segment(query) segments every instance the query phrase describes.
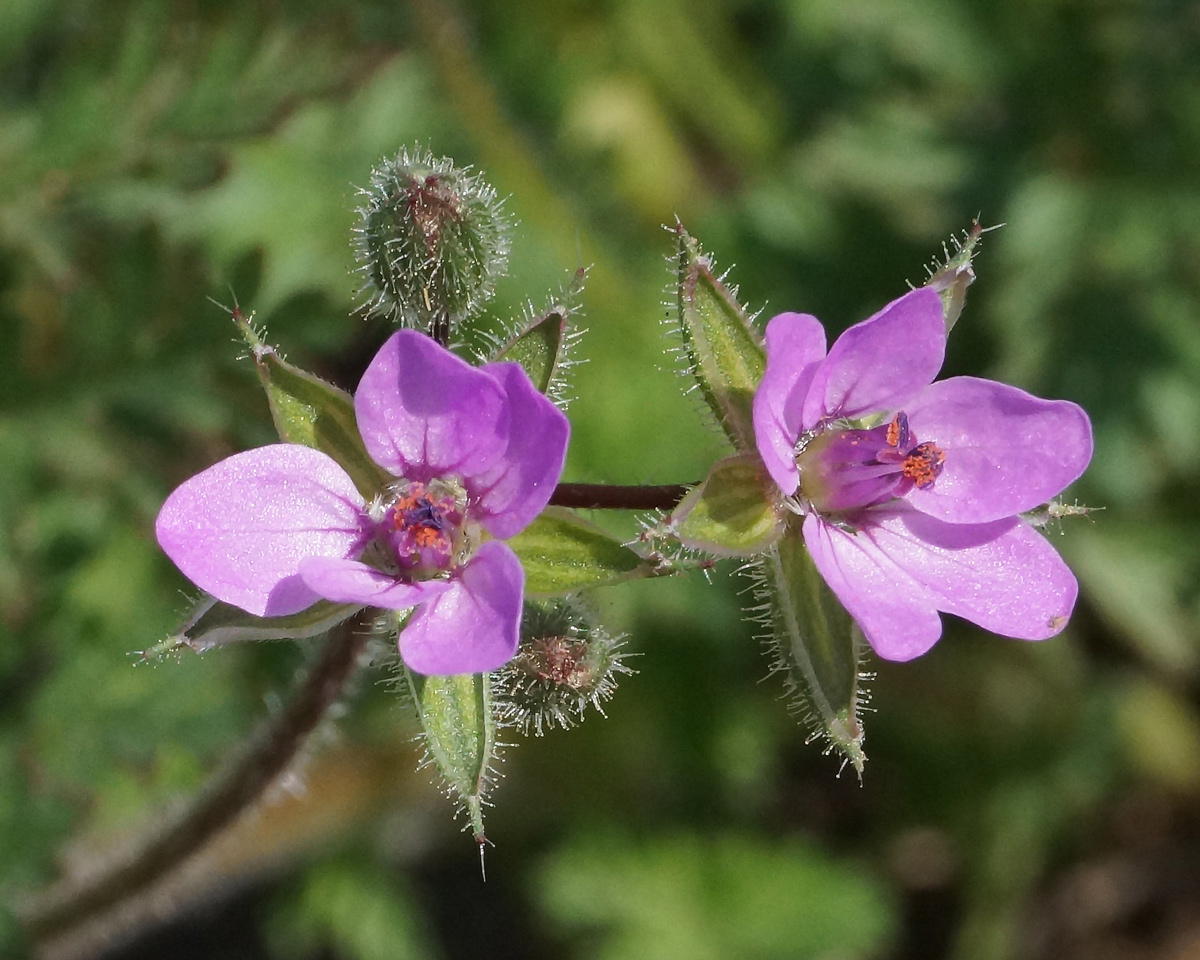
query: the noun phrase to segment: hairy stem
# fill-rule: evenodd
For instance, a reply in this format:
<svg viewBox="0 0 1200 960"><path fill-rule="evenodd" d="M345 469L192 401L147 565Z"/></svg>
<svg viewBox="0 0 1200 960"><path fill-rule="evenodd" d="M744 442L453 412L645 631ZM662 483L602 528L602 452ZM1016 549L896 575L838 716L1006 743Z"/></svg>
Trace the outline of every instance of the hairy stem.
<svg viewBox="0 0 1200 960"><path fill-rule="evenodd" d="M110 862L82 877L66 879L27 904L21 912L22 923L32 939L46 941L60 936L86 920L142 892L186 860L249 807L286 768L342 692L370 635L364 611L333 628L320 658L284 710L260 726L237 759L207 783L192 802L143 841Z"/></svg>
<svg viewBox="0 0 1200 960"><path fill-rule="evenodd" d="M438 304L433 311L430 333L432 338L443 347L448 347L452 332L451 320L444 306Z"/></svg>
<svg viewBox="0 0 1200 960"><path fill-rule="evenodd" d="M559 483L549 501L553 505L585 509L668 510L676 506L688 491L690 485L682 484L652 485L634 485L626 486L601 484Z"/></svg>

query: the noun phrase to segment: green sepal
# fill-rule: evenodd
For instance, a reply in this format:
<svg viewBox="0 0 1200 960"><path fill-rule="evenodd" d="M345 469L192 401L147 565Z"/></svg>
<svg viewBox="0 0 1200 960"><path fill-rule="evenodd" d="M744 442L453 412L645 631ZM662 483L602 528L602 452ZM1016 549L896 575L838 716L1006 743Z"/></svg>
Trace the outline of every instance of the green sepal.
<svg viewBox="0 0 1200 960"><path fill-rule="evenodd" d="M507 542L520 558L526 574L525 593L534 597L547 597L654 575L654 566L614 537L565 507L547 507L532 524Z"/></svg>
<svg viewBox="0 0 1200 960"><path fill-rule="evenodd" d="M781 540L765 554L761 568L771 644L777 658L773 668L786 674L789 691L797 697L799 707L818 735L826 739L830 748L840 752L860 775L866 758L863 749L863 730L859 713L863 697L860 663L866 646L859 629L818 572L804 544L799 517L791 520Z"/></svg>
<svg viewBox="0 0 1200 960"><path fill-rule="evenodd" d="M947 333L949 333L957 321L964 307L967 288L974 282L973 260L978 251L983 234L993 228L983 228L976 219L969 230L962 232L961 240L958 236L951 237L948 245L943 243L943 256L941 260L936 260L927 268L930 275L924 286L932 288L939 294L942 304Z"/></svg>
<svg viewBox="0 0 1200 960"><path fill-rule="evenodd" d="M765 353L762 341L736 297L736 289L729 288L714 274L712 260L703 253L698 242L677 222L677 294L679 327L690 371L697 380L704 398L738 452L753 452L756 448L751 409L753 397L765 370Z"/></svg>
<svg viewBox="0 0 1200 960"><path fill-rule="evenodd" d="M427 760L436 767L448 787L459 799L467 813L475 839L482 843L484 838L482 807L491 779L490 773L496 750L495 732L496 726L492 704L491 677L487 674L462 674L446 676L425 676L406 669L405 673L420 720Z"/></svg>
<svg viewBox="0 0 1200 960"><path fill-rule="evenodd" d="M319 635L354 614L362 605L338 604L325 600L319 600L305 610L287 616L271 617L257 617L235 606L221 602L212 597L207 597L198 603L181 629L154 646L140 653L141 659L157 659L186 647L200 654L231 643L279 639L299 639Z"/></svg>
<svg viewBox="0 0 1200 960"><path fill-rule="evenodd" d="M234 321L249 346L268 399L274 424L281 440L316 448L333 458L347 472L364 498L369 500L393 479L371 459L364 446L357 426L352 397L348 393L285 361L273 347L265 343L247 320L235 311Z"/></svg>
<svg viewBox="0 0 1200 960"><path fill-rule="evenodd" d="M552 307L548 312L535 319L533 323L502 347L495 357L496 361L514 361L521 365L539 392L545 393L550 389L563 348L563 339L566 333L568 318L566 312Z"/></svg>
<svg viewBox="0 0 1200 960"><path fill-rule="evenodd" d="M760 458L746 453L721 460L714 464L705 480L691 490L671 513L667 528L686 546L718 556L751 556L761 553L779 539L784 530L787 514L779 498L778 489L768 476Z"/></svg>
<svg viewBox="0 0 1200 960"><path fill-rule="evenodd" d="M497 346L487 357L487 361L513 361L521 365L537 389L558 402L563 401L566 369L575 363L570 356L573 346L578 342L581 332L575 329L572 317L578 310L578 303L587 271L581 268L576 273L572 283L551 300L540 313L534 313L531 304L520 319L512 325L510 335L500 338Z"/></svg>

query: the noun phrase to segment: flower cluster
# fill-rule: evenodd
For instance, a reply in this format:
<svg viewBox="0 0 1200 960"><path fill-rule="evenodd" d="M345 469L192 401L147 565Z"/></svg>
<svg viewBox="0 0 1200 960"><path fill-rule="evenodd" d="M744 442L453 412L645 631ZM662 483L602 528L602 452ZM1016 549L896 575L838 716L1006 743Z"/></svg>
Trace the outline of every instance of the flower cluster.
<svg viewBox="0 0 1200 960"><path fill-rule="evenodd" d="M523 530L547 504L563 467L569 432L567 418L533 386L520 364L504 362L472 367L420 332L402 329L387 341L365 371L353 401L357 422L367 453L396 479L368 503L339 464L320 450L295 444L276 444L234 455L186 481L166 500L155 526L160 545L186 576L220 600L258 616L283 616L303 610L318 600L399 610L416 608L402 631L399 650L408 667L425 675L487 672L510 660L518 645L524 583L522 564L504 540Z"/></svg>
<svg viewBox="0 0 1200 960"><path fill-rule="evenodd" d="M904 661L926 652L942 634L938 611L953 613L1001 635L1033 640L1054 636L1065 625L1075 602L1078 583L1049 542L1019 516L1051 499L1082 474L1092 455L1092 434L1087 414L1072 402L1042 400L1011 386L967 376L933 382L943 363L947 335L941 302L935 291L924 287L909 293L845 332L827 353L823 326L811 315L787 313L772 318L766 329L767 369L753 402L754 437L768 472L803 518L803 539L816 567L881 657Z"/></svg>

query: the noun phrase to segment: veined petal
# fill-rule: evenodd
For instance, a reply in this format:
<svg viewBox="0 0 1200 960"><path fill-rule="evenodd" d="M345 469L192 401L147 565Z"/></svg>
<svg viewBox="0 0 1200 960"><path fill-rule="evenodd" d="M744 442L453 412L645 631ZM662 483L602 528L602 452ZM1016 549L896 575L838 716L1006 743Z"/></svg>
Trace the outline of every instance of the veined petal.
<svg viewBox="0 0 1200 960"><path fill-rule="evenodd" d="M458 577L450 581L450 589L416 611L400 636L400 654L409 668L419 673L437 675L484 672L496 669L511 659L517 650L523 594L524 573L519 560L507 545L499 541L488 541L482 545Z"/></svg>
<svg viewBox="0 0 1200 960"><path fill-rule="evenodd" d="M570 430L568 419L554 404L536 389L521 366L511 362L486 364L480 369L496 379L506 393L511 426L507 449L495 466L485 474L465 477L466 485L475 502L474 508L488 532L497 538L506 539L523 530L545 507L562 472Z"/></svg>
<svg viewBox="0 0 1200 960"><path fill-rule="evenodd" d="M909 659L925 650L912 651L905 644L913 628L907 624L892 622L891 606L898 595L914 610L919 604L924 617L936 609L963 617L992 632L1019 639L1040 640L1058 634L1069 620L1079 588L1074 576L1043 536L1016 517L980 524L950 524L900 503L865 511L860 517L861 529L854 535L820 522L830 546L813 548L806 519L805 537L819 570L861 626L879 655L887 659ZM828 580L827 564L842 584ZM861 610L871 625L859 619Z"/></svg>
<svg viewBox="0 0 1200 960"><path fill-rule="evenodd" d="M400 330L387 341L369 365L354 396L356 417L366 450L377 463L398 476L421 481L447 475L472 476L491 469L504 452L509 441L509 416L503 391L494 378L457 357L429 337L414 330Z"/></svg>
<svg viewBox="0 0 1200 960"><path fill-rule="evenodd" d="M941 636L942 627L934 595L888 559L865 529L855 534L829 524L814 513L805 518L803 529L805 544L818 571L857 624L876 653L884 659L901 661L912 659L927 652Z"/></svg>
<svg viewBox="0 0 1200 960"><path fill-rule="evenodd" d="M1079 589L1074 575L1045 537L1016 516L984 524L949 524L907 507L895 505L879 511L872 524L871 537L881 551L936 598L938 609L961 616L996 634L1027 640L1041 640L1058 634L1069 620Z"/></svg>
<svg viewBox="0 0 1200 960"><path fill-rule="evenodd" d="M219 599L258 616L284 616L303 610L319 598L298 576L299 562L308 557L346 558L357 554L365 540L363 502L351 479L332 458L313 448L292 444L275 444L236 454L191 477L167 498L155 523L159 545L193 583Z"/></svg>
<svg viewBox="0 0 1200 960"><path fill-rule="evenodd" d="M794 447L804 427L801 417L803 402L820 362L825 356L826 342L824 330L817 318L807 314L785 313L772 318L765 330L766 352L765 372L753 399L752 414L757 447L770 476L785 494L793 495L799 482Z"/></svg>
<svg viewBox="0 0 1200 960"><path fill-rule="evenodd" d="M953 523L979 523L1013 516L1049 501L1083 473L1091 459L1093 447L1091 425L1086 413L1073 402L1040 399L1014 387L984 379L957 377L931 384L906 409L911 430L919 439L933 441L946 453L938 480L925 488L913 489L906 499L920 511Z"/></svg>
<svg viewBox="0 0 1200 960"><path fill-rule="evenodd" d="M299 571L306 585L320 596L337 603L353 603L396 610L403 610L433 599L450 589L450 582L445 580L403 581L356 560L313 557L301 561Z"/></svg>
<svg viewBox="0 0 1200 960"><path fill-rule="evenodd" d="M946 339L945 323L939 296L931 288L919 288L895 300L871 317L847 329L833 345L814 377L803 405L802 419L806 426L812 426L825 417L858 417L873 413L894 411L911 399L936 376L943 363Z"/></svg>

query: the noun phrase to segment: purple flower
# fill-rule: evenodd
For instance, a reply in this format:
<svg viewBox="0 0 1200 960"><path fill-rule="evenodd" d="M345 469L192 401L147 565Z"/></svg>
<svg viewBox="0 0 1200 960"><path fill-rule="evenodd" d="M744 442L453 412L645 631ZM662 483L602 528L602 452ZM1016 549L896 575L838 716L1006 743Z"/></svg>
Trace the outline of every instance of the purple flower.
<svg viewBox="0 0 1200 960"><path fill-rule="evenodd" d="M319 599L399 610L416 607L400 637L400 652L408 667L425 675L482 672L497 668L513 656L518 643L525 574L515 553L503 541L525 528L546 505L561 473L569 434L567 418L536 389L518 363L494 363L474 368L421 333L403 329L386 342L364 373L353 401L365 450L397 479L368 504L338 462L314 448L280 443L234 455L186 481L166 500L155 525L159 544L188 578L218 599L262 617L298 613Z"/></svg>
<svg viewBox="0 0 1200 960"><path fill-rule="evenodd" d="M1049 501L1083 473L1093 453L1089 417L1074 403L1039 399L1011 386L963 376L932 383L943 362L946 334L940 299L925 287L897 299L869 319L849 328L826 354L824 330L814 316L788 313L773 317L766 329L767 368L752 405L757 446L770 475L804 515L803 537L816 567L882 658L904 661L926 652L941 636L940 610L963 617L995 633L1034 641L1059 633L1072 611L1078 588L1075 578L1046 539L1017 515Z"/></svg>

